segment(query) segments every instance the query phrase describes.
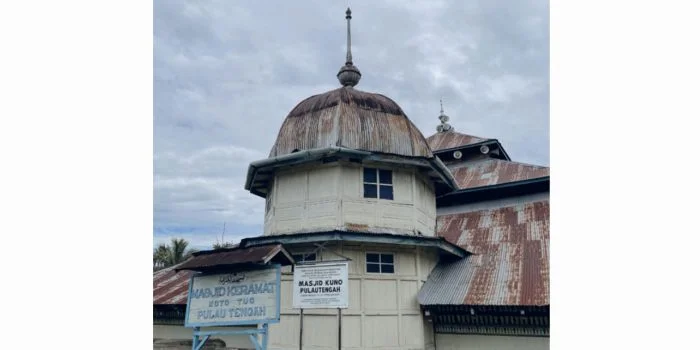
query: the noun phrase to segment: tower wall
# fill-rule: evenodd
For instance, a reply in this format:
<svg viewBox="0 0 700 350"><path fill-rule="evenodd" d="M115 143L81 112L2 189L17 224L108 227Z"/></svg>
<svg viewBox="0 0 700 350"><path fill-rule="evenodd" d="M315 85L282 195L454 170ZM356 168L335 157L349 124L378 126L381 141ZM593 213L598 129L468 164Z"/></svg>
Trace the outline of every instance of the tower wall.
<svg viewBox="0 0 700 350"><path fill-rule="evenodd" d="M320 166L318 165L281 171L275 174L267 199L265 219L265 235L271 235L338 230L342 230L381 233L418 234L425 236L434 236L436 217L435 195L433 185L422 175L410 167L403 168L379 165L375 168L392 170L393 200L370 198L365 198L363 190L363 165L352 163L339 162Z"/></svg>

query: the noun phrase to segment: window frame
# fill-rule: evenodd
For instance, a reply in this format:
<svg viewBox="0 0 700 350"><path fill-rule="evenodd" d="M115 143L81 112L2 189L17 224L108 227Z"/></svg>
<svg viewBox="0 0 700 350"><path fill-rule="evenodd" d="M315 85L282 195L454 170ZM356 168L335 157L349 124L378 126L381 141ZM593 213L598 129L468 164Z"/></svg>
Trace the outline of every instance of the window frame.
<svg viewBox="0 0 700 350"><path fill-rule="evenodd" d="M374 275L393 275L397 274L397 260L396 262L397 253L393 252L366 251L365 256L364 273ZM379 265L379 272L368 272L368 264ZM378 254L378 262L368 262L368 254ZM382 255L388 255L392 256L392 263L382 263ZM383 272L381 267L385 265L391 265L394 272Z"/></svg>
<svg viewBox="0 0 700 350"><path fill-rule="evenodd" d="M367 199L384 200L391 201L395 200L394 197L394 170L390 169L383 168L377 167L367 167L363 166L361 173L361 180L362 184L361 189L362 198ZM376 179L375 182L367 182L365 179L365 170L374 170ZM365 192L365 186L374 184L376 193L376 197L367 196ZM382 187L389 187L391 190L391 198L382 198L382 193L381 191ZM380 175L382 171L388 172L390 177L390 183L382 182Z"/></svg>
<svg viewBox="0 0 700 350"><path fill-rule="evenodd" d="M313 251L312 251L307 252L291 253L294 260L294 264L291 267L291 271L293 274L296 265L299 263L304 264L302 263L314 261L319 261L318 258L318 253ZM302 257L310 255L313 255L314 259L312 260L308 260L304 259L301 261L297 261L296 257L298 256L301 255Z"/></svg>
<svg viewBox="0 0 700 350"><path fill-rule="evenodd" d="M317 260L318 256L316 252L310 251L312 252L301 252L292 254L292 256L294 259L296 265L296 262L319 261ZM312 255L313 256L313 260L309 260L303 258L306 256L310 256ZM295 258L299 256L303 256L302 257L303 260L299 261Z"/></svg>

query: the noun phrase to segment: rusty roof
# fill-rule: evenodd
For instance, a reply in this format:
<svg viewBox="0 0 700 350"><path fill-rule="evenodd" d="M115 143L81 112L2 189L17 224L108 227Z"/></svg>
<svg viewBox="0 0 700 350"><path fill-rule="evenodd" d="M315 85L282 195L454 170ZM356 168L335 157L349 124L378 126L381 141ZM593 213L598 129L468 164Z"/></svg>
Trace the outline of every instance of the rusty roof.
<svg viewBox="0 0 700 350"><path fill-rule="evenodd" d="M211 267L225 265L232 265L243 261L258 262L262 263L267 262L277 256L281 257L280 253L284 254L288 254L280 244L273 245L264 245L242 249L233 248L207 251L195 253L197 255L180 264L159 270L153 273L153 305L186 305L187 299L190 278L195 271L187 270L188 266L198 266Z"/></svg>
<svg viewBox="0 0 700 350"><path fill-rule="evenodd" d="M153 273L153 305L185 305L187 302L187 298L190 278L194 272L185 270L181 271L176 271L176 268L181 265L171 266L157 271Z"/></svg>
<svg viewBox="0 0 700 350"><path fill-rule="evenodd" d="M342 87L322 94L312 96L299 103L288 115L281 126L277 139L270 153L270 158L300 151L337 146L351 149L406 156L432 158L433 154L424 137L417 127L411 122L400 107L386 96L361 91L351 87Z"/></svg>
<svg viewBox="0 0 700 350"><path fill-rule="evenodd" d="M453 263L442 263L434 268L417 296L421 305L507 305L538 306L549 305L549 200L542 200L533 202L476 211L438 216L437 223L438 235L474 254Z"/></svg>
<svg viewBox="0 0 700 350"><path fill-rule="evenodd" d="M445 132L438 132L430 136L426 139L432 151L437 151L457 148L481 142L488 141L489 139L461 133L454 131L449 131Z"/></svg>
<svg viewBox="0 0 700 350"><path fill-rule="evenodd" d="M453 176L460 189L479 187L532 179L549 176L549 167L532 165L492 158L490 159L461 163L455 166L450 167Z"/></svg>
<svg viewBox="0 0 700 350"><path fill-rule="evenodd" d="M270 244L243 248L237 247L233 248L202 251L193 254L192 258L178 266L176 270L195 270L199 271L234 265L249 264L266 264L272 262L288 265L293 263L293 258L281 244Z"/></svg>

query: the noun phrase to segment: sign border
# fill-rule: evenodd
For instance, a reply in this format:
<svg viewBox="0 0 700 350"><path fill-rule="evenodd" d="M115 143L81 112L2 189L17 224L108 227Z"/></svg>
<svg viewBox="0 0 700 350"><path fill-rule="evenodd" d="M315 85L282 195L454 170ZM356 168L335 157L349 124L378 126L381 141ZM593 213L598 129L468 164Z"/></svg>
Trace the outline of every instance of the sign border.
<svg viewBox="0 0 700 350"><path fill-rule="evenodd" d="M347 297L347 305L338 307L303 307L294 305L294 296L296 293L295 289L292 290L292 309L297 310L325 310L346 309L350 308L350 288L349 284L350 280L349 265L350 260L329 260L325 261L320 261L306 262L295 266L295 273L298 266L303 268L315 266L329 266L334 265L345 264L347 273L348 273L347 278L348 282L347 289L348 294ZM292 282L296 281L295 280L293 275ZM293 289L297 287L293 285Z"/></svg>
<svg viewBox="0 0 700 350"><path fill-rule="evenodd" d="M189 323L190 305L193 283L195 277L222 274L221 272L209 273L198 273L196 272L190 277L184 327L188 328L205 327L238 326L248 325L248 326L264 324L275 324L280 322L281 296L281 264L273 264L264 266L248 268L239 272L271 269L276 271L276 313L272 318L244 321L218 322L212 323Z"/></svg>

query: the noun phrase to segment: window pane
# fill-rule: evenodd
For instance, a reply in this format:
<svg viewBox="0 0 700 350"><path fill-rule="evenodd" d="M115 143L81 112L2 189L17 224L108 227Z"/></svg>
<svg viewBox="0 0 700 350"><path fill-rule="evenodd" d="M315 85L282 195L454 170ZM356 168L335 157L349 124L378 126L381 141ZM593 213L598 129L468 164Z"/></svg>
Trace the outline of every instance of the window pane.
<svg viewBox="0 0 700 350"><path fill-rule="evenodd" d="M309 254L305 256L305 261L316 261L316 255L314 252L313 254Z"/></svg>
<svg viewBox="0 0 700 350"><path fill-rule="evenodd" d="M367 272L370 273L379 273L380 271L380 265L378 264L367 263Z"/></svg>
<svg viewBox="0 0 700 350"><path fill-rule="evenodd" d="M382 263L386 263L393 264L393 255L391 254L381 254L381 261Z"/></svg>
<svg viewBox="0 0 700 350"><path fill-rule="evenodd" d="M379 261L379 254L373 253L368 253L366 256L366 261L369 263L378 263Z"/></svg>
<svg viewBox="0 0 700 350"><path fill-rule="evenodd" d="M393 200L393 186L387 185L380 185L380 193L379 198L384 199Z"/></svg>
<svg viewBox="0 0 700 350"><path fill-rule="evenodd" d="M394 265L388 265L382 264L381 267L381 272L384 273L394 273Z"/></svg>
<svg viewBox="0 0 700 350"><path fill-rule="evenodd" d="M364 182L372 183L376 183L377 181L377 174L376 169L372 168L364 168Z"/></svg>
<svg viewBox="0 0 700 350"><path fill-rule="evenodd" d="M381 170L380 168L379 173L379 175L380 183L387 184L392 184L392 172L389 170Z"/></svg>
<svg viewBox="0 0 700 350"><path fill-rule="evenodd" d="M377 186L373 184L365 184L364 187L364 197L367 198L377 198Z"/></svg>

